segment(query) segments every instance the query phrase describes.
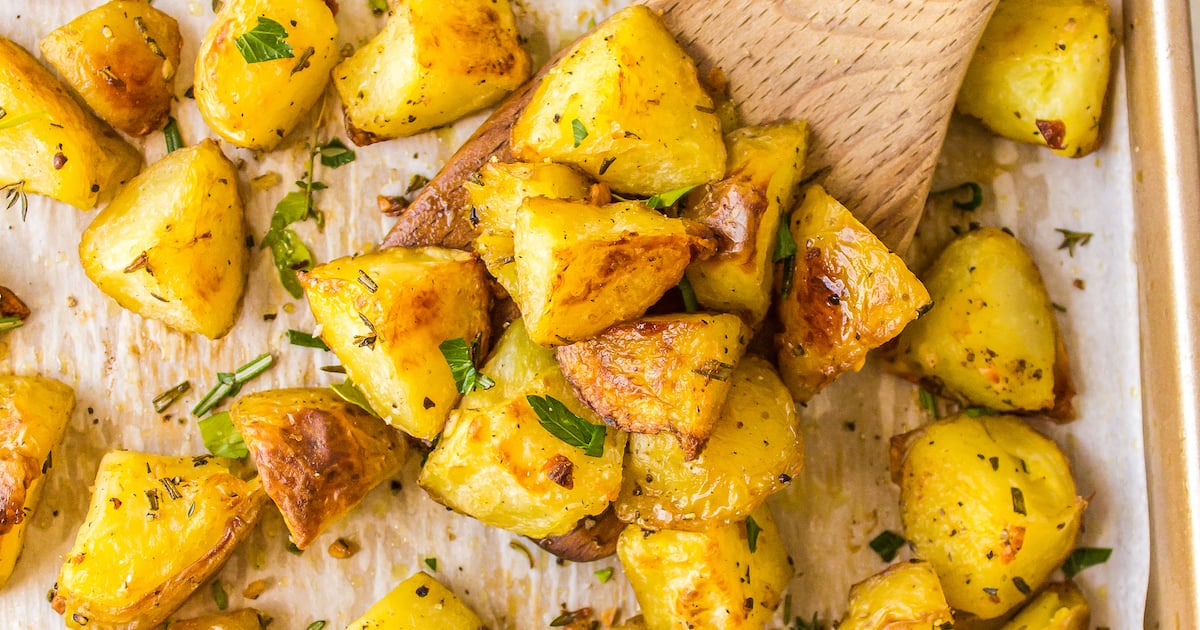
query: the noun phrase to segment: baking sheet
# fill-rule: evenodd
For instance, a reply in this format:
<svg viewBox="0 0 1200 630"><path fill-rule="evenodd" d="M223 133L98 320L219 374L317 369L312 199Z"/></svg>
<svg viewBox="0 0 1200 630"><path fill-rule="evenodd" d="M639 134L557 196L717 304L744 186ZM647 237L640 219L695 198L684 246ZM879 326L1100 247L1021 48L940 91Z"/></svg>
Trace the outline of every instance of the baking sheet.
<svg viewBox="0 0 1200 630"><path fill-rule="evenodd" d="M270 349L278 365L247 385L244 392L283 386L319 386L342 380L318 369L338 362L331 354L287 345L287 329L311 330L314 322L304 303L286 296L267 253L255 250L242 318L229 337L216 341L181 335L123 310L88 282L77 262L78 235L94 215L32 196L26 223L15 210L0 213L0 282L15 290L35 312L25 327L0 340L0 373L43 374L75 386L79 403L27 538L25 554L0 598L0 628L35 629L61 627L45 598L86 510L86 498L101 455L114 447L168 454L196 454L204 451L194 420L185 413L215 381L215 372L229 370ZM1133 245L1134 219L1123 73L1118 56L1108 139L1100 153L1075 161L991 137L971 121L954 120L934 190L970 179L985 184L985 207L968 215L934 200L913 254L942 242L952 223L1006 225L1033 250L1054 301L1068 308L1060 318L1077 377L1079 421L1067 427L1038 424L1057 438L1074 462L1080 493L1091 500L1081 545L1114 547L1113 559L1078 576L1093 605L1093 627L1141 628L1149 549L1139 387L1138 301ZM287 532L274 510L219 574L233 607L252 604L276 618L276 628L302 628L318 618L342 628L431 557L438 558L438 576L495 628L543 628L563 608L618 609L624 618L638 610L615 558L585 565L558 562L526 540L448 512L417 489L415 459L405 468L399 493L384 484L302 555L286 553ZM790 586L793 614L831 619L841 613L849 585L885 567L865 543L886 527L898 531L897 492L886 474L887 439L925 421L913 386L882 374L872 362L861 373L845 377L802 410L807 446L806 471L771 503L798 569ZM356 163L316 176L331 186L317 198L328 219L323 235L310 224L296 226L319 260L371 250L391 223L376 210L375 195L403 193L413 174L430 176L484 118L480 114L444 130L360 149ZM513 5L536 63L621 4L599 1L520 0ZM245 161L242 181L251 233L261 239L275 204L291 186L262 191L245 185L254 176L275 170L289 183L302 171L304 141L314 135L311 125L290 135L283 149L262 157L223 144L226 154ZM33 50L41 37L100 0L7 0L0 6L0 33ZM178 18L185 40L177 94L189 86L198 42L212 15L209 0L157 0L154 5ZM357 46L383 25L360 0L341 1L339 43ZM175 110L185 142L195 143L208 134L192 102L181 96ZM152 412L151 398L186 378L194 387L165 417ZM317 139L345 138L335 97L327 93L325 120ZM1055 228L1094 232L1092 241L1069 257ZM325 550L338 536L354 540L363 550L348 560L333 559ZM187 602L177 618L216 610L206 586ZM166 153L157 132L142 142L149 163ZM245 584L267 579L271 586L253 603L241 597ZM613 580L601 585L592 572L607 567L618 569ZM521 543L532 552L532 562L511 543Z"/></svg>

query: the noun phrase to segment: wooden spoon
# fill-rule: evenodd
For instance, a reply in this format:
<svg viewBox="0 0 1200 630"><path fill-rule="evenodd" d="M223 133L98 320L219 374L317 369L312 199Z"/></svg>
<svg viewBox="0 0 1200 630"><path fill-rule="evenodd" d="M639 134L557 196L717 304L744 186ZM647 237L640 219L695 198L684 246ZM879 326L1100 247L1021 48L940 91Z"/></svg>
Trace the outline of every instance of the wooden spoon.
<svg viewBox="0 0 1200 630"><path fill-rule="evenodd" d="M960 82L997 0L647 0L645 4L662 12L664 21L698 64L702 77L719 70L728 79L731 95L746 123L762 123L782 119L808 119L813 134L806 172L822 174L825 187L894 250L905 250L919 222ZM508 160L508 133L540 80L541 73L502 104L403 213L383 245L466 247L475 233L464 211L468 205L461 184L493 154Z"/></svg>

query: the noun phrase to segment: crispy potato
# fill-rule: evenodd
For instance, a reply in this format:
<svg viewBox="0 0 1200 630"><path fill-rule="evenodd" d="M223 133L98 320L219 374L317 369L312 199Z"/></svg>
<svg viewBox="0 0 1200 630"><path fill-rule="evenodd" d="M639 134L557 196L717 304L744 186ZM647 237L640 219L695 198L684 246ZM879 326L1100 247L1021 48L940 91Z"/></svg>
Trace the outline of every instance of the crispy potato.
<svg viewBox="0 0 1200 630"><path fill-rule="evenodd" d="M346 630L371 630L382 628L393 630L482 630L485 626L478 616L449 590L434 578L420 571L402 582L386 596L371 607L364 616L347 626Z"/></svg>
<svg viewBox="0 0 1200 630"><path fill-rule="evenodd" d="M594 457L556 437L541 425L526 396L553 397L590 424L601 424L600 420L576 399L550 352L530 341L521 320L515 320L501 338L496 350L481 371L495 381L495 387L467 394L452 415L438 443L428 457L418 480L435 500L488 524L534 538L562 535L572 530L581 519L602 513L619 492L626 434L607 428L601 456Z"/></svg>
<svg viewBox="0 0 1200 630"><path fill-rule="evenodd" d="M390 16L382 32L333 70L334 84L343 103L348 131L355 144L362 145L423 132L452 122L472 112L492 105L530 78L531 59L519 43L515 18L507 0L404 0L392 4Z"/></svg>
<svg viewBox="0 0 1200 630"><path fill-rule="evenodd" d="M171 457L112 450L100 462L88 514L63 565L53 594L52 607L63 615L68 628L152 628L167 618L196 588L216 573L235 548L254 528L266 499L258 479L243 480L230 471L232 461L213 457Z"/></svg>
<svg viewBox="0 0 1200 630"><path fill-rule="evenodd" d="M1017 239L999 229L987 228L969 232L948 245L924 276L934 304L932 309L900 334L889 365L894 372L925 382L928 387L964 403L1005 411L1047 412L1057 417L1070 417L1072 389L1065 352L1052 303L1035 262Z"/></svg>
<svg viewBox="0 0 1200 630"><path fill-rule="evenodd" d="M407 443L400 433L358 406L347 402L330 389L283 389L260 392L240 398L231 410L232 419L255 461L265 492L280 509L296 546L303 550L327 527L353 509L372 488L400 471L407 453Z"/></svg>
<svg viewBox="0 0 1200 630"><path fill-rule="evenodd" d="M698 530L742 520L801 471L803 460L803 440L799 417L787 389L768 362L754 355L746 355L731 374L729 394L720 417L703 452L693 462L668 433L630 435L621 494L616 504L618 518L652 529Z"/></svg>
<svg viewBox="0 0 1200 630"><path fill-rule="evenodd" d="M213 339L224 336L238 319L247 273L247 255L242 201L237 186L237 171L213 140L207 140L198 145L174 151L142 173L96 216L83 233L78 252L86 275L103 291L122 306L149 319L156 319L181 332L198 333Z"/></svg>
<svg viewBox="0 0 1200 630"><path fill-rule="evenodd" d="M726 152L713 102L700 84L694 62L682 50L656 14L644 6L631 6L617 13L576 43L545 76L512 129L512 152L520 159L532 162L546 159L578 166L594 178L621 192L647 196L719 180L725 172Z"/></svg>
<svg viewBox="0 0 1200 630"><path fill-rule="evenodd" d="M574 562L592 562L615 554L617 541L626 524L618 519L611 506L598 516L582 518L571 531L565 534L547 537L533 540L538 546L560 558Z"/></svg>
<svg viewBox="0 0 1200 630"><path fill-rule="evenodd" d="M454 377L438 345L447 340L461 338L469 342L480 336L488 340L490 295L483 265L469 252L434 248L392 248L369 254L340 258L298 275L317 323L322 326L321 336L345 366L348 376L358 385L374 410L389 424L417 438L431 440L439 433L459 397Z"/></svg>
<svg viewBox="0 0 1200 630"><path fill-rule="evenodd" d="M519 290L515 297L532 340L542 345L560 345L588 339L613 325L639 317L670 288L678 284L689 261L710 256L715 243L707 229L689 221L669 218L639 203L619 203L598 207L587 204L541 198L526 199L518 213L513 241Z"/></svg>
<svg viewBox="0 0 1200 630"><path fill-rule="evenodd" d="M1095 150L1099 146L1101 120L1108 83L1114 38L1109 29L1109 4L1101 0L1000 0L982 36L962 84L956 105L959 112L976 117L996 133L1016 141L1046 145L1060 156L1079 157Z"/></svg>
<svg viewBox="0 0 1200 630"><path fill-rule="evenodd" d="M1089 627L1090 613L1088 602L1075 584L1069 581L1051 584L1038 595L1004 626L1001 630L1085 630Z"/></svg>
<svg viewBox="0 0 1200 630"><path fill-rule="evenodd" d="M324 91L331 70L340 57L336 42L338 30L332 11L324 0L226 0L205 34L196 59L194 93L199 111L210 128L226 140L239 147L268 151L274 149L303 118ZM263 17L283 27L287 34L283 41L291 50L291 57L249 63L236 44L237 39L254 30Z"/></svg>
<svg viewBox="0 0 1200 630"><path fill-rule="evenodd" d="M165 630L265 630L270 622L270 618L254 608L247 608L234 611L216 613L190 619L173 621L166 626Z"/></svg>
<svg viewBox="0 0 1200 630"><path fill-rule="evenodd" d="M1086 501L1077 496L1069 462L1054 443L1016 416L972 416L961 414L892 438L892 472L901 489L901 514L906 536L918 558L929 561L937 572L950 605L985 619L997 618L1025 601L1062 563L1074 546Z"/></svg>
<svg viewBox="0 0 1200 630"><path fill-rule="evenodd" d="M696 458L716 424L730 387L730 377L744 352L751 334L737 316L726 314L680 314L649 317L612 327L592 339L558 347L555 358L579 397L611 426L635 433L671 433L679 441L689 461Z"/></svg>
<svg viewBox="0 0 1200 630"><path fill-rule="evenodd" d="M765 507L754 512L753 519L759 528L752 551L746 523L741 521L700 532L664 531L648 532L634 525L627 527L618 541L617 553L640 605L646 628L650 630L670 630L681 628L761 629L771 621L793 571L785 548L769 510Z"/></svg>
<svg viewBox="0 0 1200 630"><path fill-rule="evenodd" d="M838 628L842 630L929 630L953 627L953 614L947 603L936 573L928 562L914 561L894 564L882 572L854 585L850 591L848 611Z"/></svg>
<svg viewBox="0 0 1200 630"><path fill-rule="evenodd" d="M781 218L794 205L807 151L807 124L803 121L737 129L725 136L728 158L725 178L691 194L682 215L710 227L719 239L715 257L689 265L687 276L700 304L713 310L740 314L751 326L757 326L765 318L770 305L774 266L773 260Z"/></svg>
<svg viewBox="0 0 1200 630"><path fill-rule="evenodd" d="M783 330L775 339L781 376L797 401L804 402L845 371L860 369L869 351L892 339L930 304L929 293L898 256L894 254L844 207L815 184L808 188L801 203L790 219L791 234L798 247L791 290L778 305Z"/></svg>
<svg viewBox="0 0 1200 630"><path fill-rule="evenodd" d="M36 510L45 477L53 463L52 452L61 441L75 404L75 396L71 388L55 380L40 377L0 376L0 588L6 583L22 550L25 529Z"/></svg>
<svg viewBox="0 0 1200 630"><path fill-rule="evenodd" d="M26 320L31 314L31 312L26 304L11 290L4 286L0 286L0 318L16 318L20 320Z"/></svg>
<svg viewBox="0 0 1200 630"><path fill-rule="evenodd" d="M174 81L180 62L182 40L176 20L142 0L114 0L81 15L48 35L41 41L40 48L47 61L54 66L100 118L130 135L141 136L164 127L174 95Z"/></svg>
<svg viewBox="0 0 1200 630"><path fill-rule="evenodd" d="M141 154L88 112L84 111L62 85L22 47L6 39L0 38L0 109L5 113L0 119L0 186L19 186L24 192L42 194L84 210L94 207L99 200L110 198L117 188L136 175L142 164Z"/></svg>

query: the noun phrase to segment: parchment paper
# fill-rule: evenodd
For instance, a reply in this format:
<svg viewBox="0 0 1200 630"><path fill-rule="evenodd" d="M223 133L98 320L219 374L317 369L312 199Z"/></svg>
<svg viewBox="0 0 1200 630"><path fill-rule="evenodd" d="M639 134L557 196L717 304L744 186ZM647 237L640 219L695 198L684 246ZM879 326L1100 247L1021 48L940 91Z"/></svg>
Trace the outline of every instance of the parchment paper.
<svg viewBox="0 0 1200 630"><path fill-rule="evenodd" d="M182 335L121 309L86 280L76 255L80 233L95 214L33 196L25 223L16 210L0 211L0 282L17 291L35 313L26 326L0 341L0 373L42 374L74 386L79 402L15 573L0 595L0 630L62 627L45 599L84 514L98 462L104 451L117 448L186 455L205 452L189 408L215 383L215 372L231 370L264 351L275 351L279 363L242 391L291 386L322 386L342 379L318 369L338 362L332 354L287 345L287 329L312 330L314 323L306 305L285 295L267 253L255 249L242 317L230 336L218 341ZM934 190L972 179L985 185L985 206L972 214L954 210L946 199L932 201L912 256L915 265L945 240L951 222L1008 226L1034 252L1053 299L1068 310L1060 315L1078 386L1079 421L1063 428L1039 421L1037 426L1055 436L1074 462L1080 493L1091 500L1081 544L1115 548L1111 561L1078 576L1093 605L1092 627L1141 628L1147 578L1148 535L1140 408L1137 291L1133 247L1133 208L1123 75L1118 57L1107 141L1099 153L1075 161L1039 149L994 138L972 121L954 120ZM252 604L276 618L274 628L299 629L320 618L340 629L432 557L438 559L436 574L496 629L545 627L562 608L618 609L622 619L638 611L615 557L588 565L559 563L527 541L442 509L415 486L416 460L399 477L403 489L394 493L386 482L302 555L286 553L286 529L274 509L219 574L234 608ZM912 385L885 375L871 362L862 373L846 376L802 410L807 443L806 472L772 503L798 571L790 586L793 615L829 620L841 614L849 586L886 566L865 544L886 527L898 531L897 491L886 474L887 438L927 421ZM413 174L430 176L484 118L479 114L442 131L358 149L354 164L316 175L331 187L317 196L328 222L323 234L307 223L297 228L320 261L372 249L391 223L376 210L375 195L403 193ZM242 187L252 234L260 240L275 204L301 173L304 141L314 136L311 125L290 135L282 149L262 157L221 144L232 160L244 160ZM514 6L536 64L623 3L593 1L518 0ZM174 112L187 144L210 134L183 93L192 82L192 66L203 30L213 20L209 0L156 0L155 5L179 19L185 41ZM0 3L0 33L35 51L38 39L101 0L5 0ZM341 0L339 44L359 45L383 25L361 0ZM186 378L194 389L163 416L154 413L151 398ZM345 136L331 90L318 140ZM210 589L202 586L175 618L215 611ZM1069 257L1055 228L1093 232L1092 241ZM339 536L363 547L351 559L333 559L325 550ZM252 177L271 171L281 173L283 184L265 192L246 185ZM161 134L153 133L141 143L151 164L166 152ZM241 589L258 578L271 584L258 600L245 600ZM603 585L592 572L609 566L618 572ZM531 561L509 542L519 541L533 553Z"/></svg>

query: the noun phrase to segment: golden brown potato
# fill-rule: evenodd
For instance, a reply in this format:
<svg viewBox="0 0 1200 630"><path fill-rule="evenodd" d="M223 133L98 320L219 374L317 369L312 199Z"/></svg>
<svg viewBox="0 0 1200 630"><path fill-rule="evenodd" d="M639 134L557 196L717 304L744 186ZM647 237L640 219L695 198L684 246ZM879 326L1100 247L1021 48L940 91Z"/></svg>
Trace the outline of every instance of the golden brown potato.
<svg viewBox="0 0 1200 630"><path fill-rule="evenodd" d="M531 162L548 160L575 165L619 192L648 196L720 180L725 171L726 151L712 100L699 83L695 65L664 26L661 19L647 7L634 5L619 12L575 44L546 75L512 129L512 152L520 159Z"/></svg>
<svg viewBox="0 0 1200 630"><path fill-rule="evenodd" d="M725 136L728 158L725 178L691 194L682 216L706 225L717 235L718 245L715 257L689 265L687 275L699 303L708 309L739 314L753 327L765 319L771 300L771 289L774 276L774 257L781 217L793 207L797 194L797 186L803 173L807 146L807 124L802 121L738 129Z"/></svg>
<svg viewBox="0 0 1200 630"><path fill-rule="evenodd" d="M615 553L617 541L625 526L624 522L617 518L611 506L598 516L582 518L571 531L565 534L547 537L534 540L540 548L553 554L558 557L574 562L590 562L608 557Z"/></svg>
<svg viewBox="0 0 1200 630"><path fill-rule="evenodd" d="M40 377L0 376L0 588L6 583L22 550L25 530L36 511L45 477L53 464L52 452L61 441L75 403L74 393L71 388L55 380Z"/></svg>
<svg viewBox="0 0 1200 630"><path fill-rule="evenodd" d="M195 618L170 622L164 630L266 630L271 619L256 609L248 608L234 611L210 614Z"/></svg>
<svg viewBox="0 0 1200 630"><path fill-rule="evenodd" d="M748 528L748 521L717 527L701 532L664 531L648 532L634 525L628 526L619 539L617 553L640 605L647 630L673 630L679 628L761 629L771 621L793 571L785 548L769 510L764 507L753 513L753 525Z"/></svg>
<svg viewBox="0 0 1200 630"><path fill-rule="evenodd" d="M932 630L953 627L953 614L947 603L936 573L928 562L914 561L894 564L882 572L854 585L850 591L848 611L838 626L839 630Z"/></svg>
<svg viewBox="0 0 1200 630"><path fill-rule="evenodd" d="M385 628L392 630L482 630L485 626L476 614L449 590L434 578L422 571L401 582L397 587L371 607L363 617L347 626L346 630L372 630Z"/></svg>
<svg viewBox="0 0 1200 630"><path fill-rule="evenodd" d="M964 79L956 105L959 112L977 117L996 133L1016 141L1046 145L1059 155L1078 157L1092 152L1099 146L1101 120L1108 83L1114 38L1109 29L1109 4L1101 0L1000 0L982 36Z"/></svg>
<svg viewBox="0 0 1200 630"><path fill-rule="evenodd" d="M490 295L483 265L469 252L434 248L392 248L368 254L340 258L298 275L317 323L322 326L321 336L345 366L348 376L358 385L374 410L388 423L419 439L431 440L439 433L460 396L451 369L438 346L445 341L460 338L469 343L478 336L488 340Z"/></svg>
<svg viewBox="0 0 1200 630"><path fill-rule="evenodd" d="M650 317L611 327L592 339L558 347L556 357L564 374L581 400L613 427L636 433L671 433L676 437L690 461L698 455L716 424L730 387L730 379L752 335L737 316L726 314L678 314Z"/></svg>
<svg viewBox="0 0 1200 630"><path fill-rule="evenodd" d="M784 331L775 337L780 373L797 401L804 402L845 371L860 369L869 351L892 339L930 303L929 293L898 256L894 254L844 207L815 184L808 188L800 205L791 215L790 231L798 248L791 288L779 304L779 315Z"/></svg>
<svg viewBox="0 0 1200 630"><path fill-rule="evenodd" d="M237 171L213 140L206 140L200 144L172 152L133 180L84 230L78 252L85 272L94 283L121 306L150 319L156 319L181 332L198 333L214 339L226 334L238 318L248 270L242 201L237 186Z"/></svg>
<svg viewBox="0 0 1200 630"><path fill-rule="evenodd" d="M260 392L240 398L231 410L233 423L241 434L256 464L265 492L280 509L296 546L303 550L327 527L353 509L373 487L399 472L407 453L407 443L399 432L358 406L347 402L330 389L285 389Z"/></svg>
<svg viewBox="0 0 1200 630"><path fill-rule="evenodd" d="M475 111L493 105L509 92L521 86L530 76L530 58L519 42L515 18L507 0L404 0L392 3L390 17L382 32L333 70L334 83L345 109L347 128L355 144L361 145L414 134L447 124Z"/></svg>
<svg viewBox="0 0 1200 630"><path fill-rule="evenodd" d="M323 93L331 70L340 57L336 42L338 29L331 10L324 0L226 0L205 34L196 59L194 93L199 111L208 125L224 139L240 147L268 151L274 149L300 121ZM243 53L237 43L244 37L270 42L280 58L261 52ZM275 35L256 35L273 31Z"/></svg>
<svg viewBox="0 0 1200 630"><path fill-rule="evenodd" d="M467 394L446 425L439 442L427 459L418 481L435 500L488 524L536 539L569 533L582 518L602 513L619 492L626 434L611 428L605 430L601 451L594 456L554 435L542 425L527 396L552 397L589 425L604 427L599 419L577 400L555 362L553 352L537 346L527 336L522 320L515 320L505 332L482 372L495 380L495 387Z"/></svg>
<svg viewBox="0 0 1200 630"><path fill-rule="evenodd" d="M0 37L0 145L0 187L12 186L27 193L43 194L84 210L94 207L99 200L110 198L117 188L136 175L142 164L141 154L93 116L82 109L62 85L21 46Z"/></svg>
<svg viewBox="0 0 1200 630"><path fill-rule="evenodd" d="M68 628L151 628L162 622L198 587L218 571L240 541L252 531L266 498L257 478L244 480L230 472L231 461L212 457L172 457L113 450L100 463L87 516L63 565L51 600L55 610L63 615Z"/></svg>
<svg viewBox="0 0 1200 630"><path fill-rule="evenodd" d="M997 618L1025 601L1059 567L1073 548L1086 502L1077 496L1069 462L1054 442L1031 428L1024 420L1011 416L972 416L961 414L892 439L892 471L901 488L901 511L905 538L910 542L917 557L929 561L937 572L950 605L985 619Z"/></svg>
<svg viewBox="0 0 1200 630"><path fill-rule="evenodd" d="M925 282L935 305L898 337L889 367L899 374L923 381L927 386L962 403L1006 411L1046 412L1058 418L1070 417L1072 390L1064 346L1058 330L1055 311L1038 269L1029 254L1017 239L999 229L985 228L967 233L949 244L925 274Z"/></svg>
<svg viewBox="0 0 1200 630"><path fill-rule="evenodd" d="M669 218L639 203L617 203L601 207L544 198L528 198L519 210L514 235L518 294L514 297L526 321L530 337L541 345L560 345L588 339L613 325L639 317L669 289L677 285L690 261L711 255L715 243L707 229L689 221Z"/></svg>
<svg viewBox="0 0 1200 630"><path fill-rule="evenodd" d="M142 0L114 0L81 15L48 35L39 43L42 53L99 117L130 135L140 136L164 127L174 95L174 79L180 63L182 40L176 20Z"/></svg>
<svg viewBox="0 0 1200 630"><path fill-rule="evenodd" d="M1086 599L1074 583L1069 581L1051 584L1028 604L1001 629L1004 630L1086 630L1089 626L1090 610Z"/></svg>
<svg viewBox="0 0 1200 630"><path fill-rule="evenodd" d="M618 518L652 529L698 530L743 519L800 472L803 462L803 439L798 416L788 391L768 361L748 354L731 373L729 392L721 415L702 453L692 462L669 434L634 434L630 436L621 495L616 504Z"/></svg>

